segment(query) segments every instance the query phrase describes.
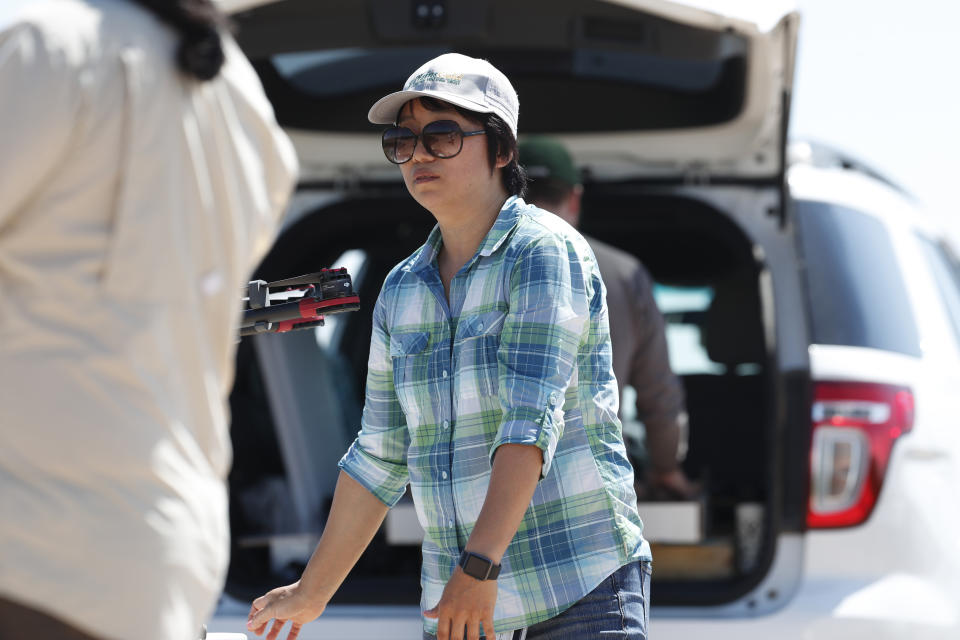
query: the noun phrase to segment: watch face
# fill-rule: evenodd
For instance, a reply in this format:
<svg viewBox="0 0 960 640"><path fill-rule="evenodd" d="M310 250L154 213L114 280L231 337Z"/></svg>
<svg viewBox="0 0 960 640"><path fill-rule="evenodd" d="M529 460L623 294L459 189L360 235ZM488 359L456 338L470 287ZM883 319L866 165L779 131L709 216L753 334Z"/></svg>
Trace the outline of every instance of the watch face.
<svg viewBox="0 0 960 640"><path fill-rule="evenodd" d="M463 567L464 572L468 575L481 579L485 578L491 565L491 563L471 554L467 559Z"/></svg>

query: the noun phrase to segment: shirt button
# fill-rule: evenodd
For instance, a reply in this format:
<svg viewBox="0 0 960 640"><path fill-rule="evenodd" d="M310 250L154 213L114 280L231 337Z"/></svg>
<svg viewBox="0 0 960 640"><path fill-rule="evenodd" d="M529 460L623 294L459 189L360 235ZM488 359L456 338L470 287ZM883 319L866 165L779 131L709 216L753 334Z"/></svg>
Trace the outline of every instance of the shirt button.
<svg viewBox="0 0 960 640"><path fill-rule="evenodd" d="M479 322L478 325L478 330L482 331L484 327L484 324L481 322Z"/></svg>
<svg viewBox="0 0 960 640"><path fill-rule="evenodd" d="M557 405L556 404L558 399L558 395L557 392L552 392L549 397L549 401L551 406Z"/></svg>
<svg viewBox="0 0 960 640"><path fill-rule="evenodd" d="M449 420L444 420L442 424L442 428L444 429L448 429L450 425Z"/></svg>
<svg viewBox="0 0 960 640"><path fill-rule="evenodd" d="M441 477L444 479L447 479L448 475L446 471L444 471L441 473Z"/></svg>
<svg viewBox="0 0 960 640"><path fill-rule="evenodd" d="M442 372L442 376L443 378L447 378L448 376L448 372L447 370L443 370Z"/></svg>
<svg viewBox="0 0 960 640"><path fill-rule="evenodd" d="M449 521L448 519L448 526L450 527L454 527L454 520L450 519Z"/></svg>

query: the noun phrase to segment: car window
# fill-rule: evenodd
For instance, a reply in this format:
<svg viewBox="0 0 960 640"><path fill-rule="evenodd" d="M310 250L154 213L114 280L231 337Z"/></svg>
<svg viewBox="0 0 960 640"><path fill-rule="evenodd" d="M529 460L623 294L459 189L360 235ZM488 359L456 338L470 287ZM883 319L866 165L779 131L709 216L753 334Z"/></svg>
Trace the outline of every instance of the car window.
<svg viewBox="0 0 960 640"><path fill-rule="evenodd" d="M610 48L579 48L572 50L524 48L520 50L492 48L471 49L468 54L489 60L506 73L524 100L525 132L534 132L647 130L709 126L731 121L742 111L746 67L746 41L736 34L704 34L716 41L715 54L700 58ZM442 47L399 47L377 48L339 48L288 52L253 60L282 125L304 129L370 133L370 125L362 115L380 97L401 87L410 72L425 61L449 50ZM593 117L595 95L607 95L609 107L602 118ZM566 108L561 110L549 96L566 95Z"/></svg>
<svg viewBox="0 0 960 640"><path fill-rule="evenodd" d="M928 264L931 270L957 341L957 345L960 346L960 272L952 261L950 256L943 247L922 236L918 236L919 242L927 259Z"/></svg>
<svg viewBox="0 0 960 640"><path fill-rule="evenodd" d="M917 328L903 276L897 263L889 233L880 220L850 208L823 202L799 201L796 205L796 220L799 233L799 252L803 258L802 270L806 281L812 343L874 348L920 357L921 353Z"/></svg>
<svg viewBox="0 0 960 640"><path fill-rule="evenodd" d="M702 329L706 314L715 294L710 286L684 287L656 284L654 290L654 296L658 307L664 316L666 333L671 367L676 375L705 374L723 374L726 369L723 365L710 360L702 339Z"/></svg>
<svg viewBox="0 0 960 640"><path fill-rule="evenodd" d="M948 258L955 281L956 281L960 287L960 259L956 254L948 245L944 244L941 247L944 253Z"/></svg>

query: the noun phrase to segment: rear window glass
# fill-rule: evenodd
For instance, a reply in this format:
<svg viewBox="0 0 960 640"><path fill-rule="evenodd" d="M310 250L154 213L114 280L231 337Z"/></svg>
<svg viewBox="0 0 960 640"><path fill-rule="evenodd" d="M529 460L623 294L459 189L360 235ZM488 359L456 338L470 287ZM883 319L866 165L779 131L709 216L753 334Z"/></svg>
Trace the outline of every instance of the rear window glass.
<svg viewBox="0 0 960 640"><path fill-rule="evenodd" d="M714 294L712 287L677 287L657 284L654 290L654 297L665 319L665 329L671 368L676 375L707 374L724 374L725 366L710 360L705 347L702 335L706 312L712 301Z"/></svg>
<svg viewBox="0 0 960 640"><path fill-rule="evenodd" d="M888 232L879 220L850 208L819 202L801 201L796 204L796 216L808 293L812 343L875 348L919 357L921 353L917 328L912 312L903 276L898 266Z"/></svg>
<svg viewBox="0 0 960 640"><path fill-rule="evenodd" d="M665 129L716 125L733 119L742 109L746 66L741 41L733 42L729 56L697 60L610 49L543 50L461 49L457 51L490 60L512 80L523 106L523 128L526 133L574 131L578 132ZM372 128L366 117L369 107L380 97L400 89L411 71L427 60L449 51L445 48L399 47L391 48L352 48L291 52L253 60L281 123L295 128L368 133Z"/></svg>
<svg viewBox="0 0 960 640"><path fill-rule="evenodd" d="M732 28L716 30L665 17L641 3L586 0L556 0L533 2L440 2L289 0L267 3L235 15L240 45L254 64L281 124L299 129L370 133L366 115L372 103L387 93L399 90L412 71L428 60L449 50L488 60L509 77L520 96L523 132L590 132L704 127L731 121L742 112L748 77L749 38Z"/></svg>

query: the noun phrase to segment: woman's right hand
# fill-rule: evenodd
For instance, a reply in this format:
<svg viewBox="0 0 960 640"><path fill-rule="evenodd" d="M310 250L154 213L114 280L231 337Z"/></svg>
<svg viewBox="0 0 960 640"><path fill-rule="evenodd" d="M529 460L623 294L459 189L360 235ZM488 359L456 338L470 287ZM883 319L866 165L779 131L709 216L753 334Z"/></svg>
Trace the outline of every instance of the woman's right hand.
<svg viewBox="0 0 960 640"><path fill-rule="evenodd" d="M247 623L247 629L259 636L263 634L272 619L273 623L265 640L276 640L284 625L289 619L291 626L286 640L296 640L303 625L319 617L325 609L327 601L309 597L299 582L274 589L253 601Z"/></svg>
<svg viewBox="0 0 960 640"><path fill-rule="evenodd" d="M319 617L338 588L379 529L389 508L361 484L341 470L330 511L321 538L298 582L274 589L252 603L247 624L247 629L258 636L264 633L269 623L273 621L265 640L276 640L287 621L292 622L286 640L296 640L303 625Z"/></svg>

